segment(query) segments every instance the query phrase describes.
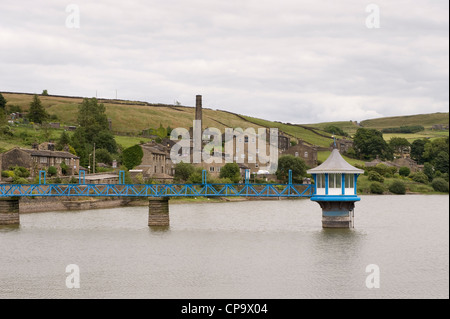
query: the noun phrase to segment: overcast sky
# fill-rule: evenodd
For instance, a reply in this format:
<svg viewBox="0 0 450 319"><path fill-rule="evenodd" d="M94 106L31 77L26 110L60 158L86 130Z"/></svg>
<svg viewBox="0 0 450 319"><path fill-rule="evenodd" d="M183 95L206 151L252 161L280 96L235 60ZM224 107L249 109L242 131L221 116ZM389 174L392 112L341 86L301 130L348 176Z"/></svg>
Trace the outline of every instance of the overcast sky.
<svg viewBox="0 0 450 319"><path fill-rule="evenodd" d="M4 1L0 2L0 91L39 93L46 88L50 94L92 97L115 98L124 99L173 104L177 100L183 105L194 106L196 93L203 95L203 106L273 120L302 124L328 121L359 120L378 117L449 111L449 2L445 0L382 0L373 2L379 9L379 25L376 24L376 10L365 11L371 1L273 0L171 0L155 1L133 0L26 0ZM79 8L79 25L76 17Z"/></svg>

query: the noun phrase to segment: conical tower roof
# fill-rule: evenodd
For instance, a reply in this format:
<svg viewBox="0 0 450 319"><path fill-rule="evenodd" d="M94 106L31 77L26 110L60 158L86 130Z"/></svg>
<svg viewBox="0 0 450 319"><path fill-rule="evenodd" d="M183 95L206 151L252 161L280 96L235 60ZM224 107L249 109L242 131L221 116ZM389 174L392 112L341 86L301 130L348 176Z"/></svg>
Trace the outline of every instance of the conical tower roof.
<svg viewBox="0 0 450 319"><path fill-rule="evenodd" d="M336 148L334 148L327 160L320 165L314 168L307 171L308 174L316 174L333 173L356 174L363 174L364 170L359 169L351 165L344 159Z"/></svg>

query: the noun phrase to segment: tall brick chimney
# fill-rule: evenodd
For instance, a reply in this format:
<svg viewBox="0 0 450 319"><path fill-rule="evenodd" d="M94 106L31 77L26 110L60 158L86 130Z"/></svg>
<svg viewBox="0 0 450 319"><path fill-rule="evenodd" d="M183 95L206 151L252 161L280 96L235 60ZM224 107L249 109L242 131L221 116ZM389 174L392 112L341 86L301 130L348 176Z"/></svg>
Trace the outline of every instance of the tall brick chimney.
<svg viewBox="0 0 450 319"><path fill-rule="evenodd" d="M200 95L196 95L196 103L195 116L195 120L202 120L202 96Z"/></svg>

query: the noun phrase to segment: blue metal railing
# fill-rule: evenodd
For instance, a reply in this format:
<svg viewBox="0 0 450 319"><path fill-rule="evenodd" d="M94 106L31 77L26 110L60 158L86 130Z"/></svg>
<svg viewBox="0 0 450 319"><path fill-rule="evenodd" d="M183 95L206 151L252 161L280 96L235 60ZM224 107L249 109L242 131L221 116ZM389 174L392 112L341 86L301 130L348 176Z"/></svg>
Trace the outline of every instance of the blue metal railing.
<svg viewBox="0 0 450 319"><path fill-rule="evenodd" d="M79 184L46 184L45 172L42 180L40 171L39 184L25 184L21 185L13 184L0 184L0 197L60 197L64 196L71 197L198 197L202 196L215 197L289 197L293 198L304 197L311 197L314 193L314 185L306 184L292 184L292 174L290 171L288 184L253 184L249 182L249 177L246 172L244 184L211 184L207 182L207 173L203 170L202 179L202 184L125 184L125 171L119 172L119 184L85 184L85 172L81 171L79 178Z"/></svg>

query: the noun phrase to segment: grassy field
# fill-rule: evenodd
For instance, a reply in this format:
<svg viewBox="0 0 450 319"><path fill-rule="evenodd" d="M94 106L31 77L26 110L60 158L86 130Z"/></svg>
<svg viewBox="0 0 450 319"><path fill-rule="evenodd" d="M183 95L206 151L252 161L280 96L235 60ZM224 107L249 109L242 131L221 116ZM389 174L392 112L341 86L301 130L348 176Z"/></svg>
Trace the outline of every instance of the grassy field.
<svg viewBox="0 0 450 319"><path fill-rule="evenodd" d="M449 124L449 112L445 113L441 113L423 114L407 116L386 117L382 118L365 120L361 122L362 127L371 128L379 129L396 127L405 126L409 126L420 125L426 128L431 129L432 125L437 124Z"/></svg>
<svg viewBox="0 0 450 319"><path fill-rule="evenodd" d="M273 122L246 116L243 117L247 119L251 122L263 127L277 128L281 131L286 133L290 135L303 140L310 144L319 146L324 147L329 147L333 140L331 134L324 132L319 133L323 135L329 136L329 138L318 135L311 131L304 128L298 126L285 124L277 122Z"/></svg>
<svg viewBox="0 0 450 319"><path fill-rule="evenodd" d="M319 130L323 130L328 126L332 125L337 127L341 129L345 132L352 136L353 135L354 135L359 127L351 121L338 121L336 122L327 122L312 124L307 124L303 126L305 126L318 129Z"/></svg>

